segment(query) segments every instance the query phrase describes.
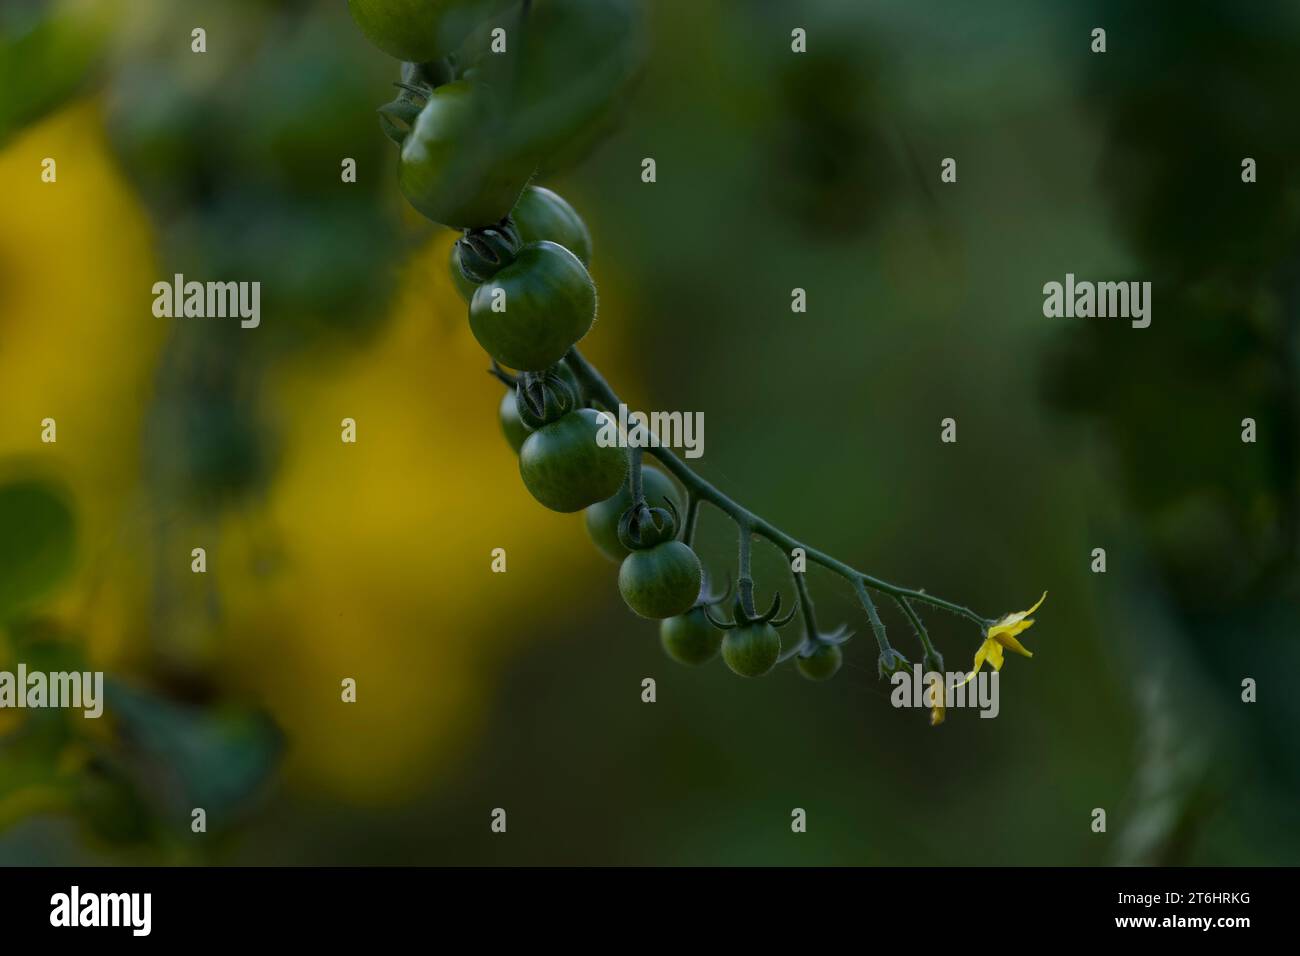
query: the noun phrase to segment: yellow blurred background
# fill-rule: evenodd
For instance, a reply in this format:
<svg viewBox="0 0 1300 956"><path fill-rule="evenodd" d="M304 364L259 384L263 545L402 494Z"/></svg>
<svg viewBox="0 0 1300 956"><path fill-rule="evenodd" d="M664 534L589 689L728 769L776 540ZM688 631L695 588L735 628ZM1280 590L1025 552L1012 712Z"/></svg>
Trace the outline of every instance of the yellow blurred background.
<svg viewBox="0 0 1300 956"><path fill-rule="evenodd" d="M13 184L0 211L0 456L9 468L57 477L72 493L81 532L76 575L46 610L86 640L94 666L111 671L131 667L149 653L150 534L160 525L181 524L193 535L171 557L188 575L191 547L205 546L222 605L218 617L177 622L189 636L166 636L219 672L223 683L266 706L292 742L284 769L292 786L327 789L365 803L401 799L452 764L480 723L499 659L531 636L524 610L542 599L563 604L574 579L538 572L548 563L597 565L576 519L558 519L528 498L493 418L501 386L485 374L486 360L469 331L445 265L453 234L444 230L418 249L400 273L401 287L381 337L359 349L308 354L277 367L264 397L277 422L283 458L265 498L194 522L192 515L155 513L141 474L141 432L160 350L175 321L152 316L150 288L165 272L155 256L149 219L116 169L105 145L99 104L92 98L68 105L0 150L0 181ZM509 579L488 571L494 547L507 549ZM342 678L358 681L357 705L340 705ZM57 182L40 182L41 160L57 159ZM357 444L341 442L341 420L357 420ZM41 421L57 421L57 443L41 443ZM602 284L606 307L617 308L617 296Z"/></svg>

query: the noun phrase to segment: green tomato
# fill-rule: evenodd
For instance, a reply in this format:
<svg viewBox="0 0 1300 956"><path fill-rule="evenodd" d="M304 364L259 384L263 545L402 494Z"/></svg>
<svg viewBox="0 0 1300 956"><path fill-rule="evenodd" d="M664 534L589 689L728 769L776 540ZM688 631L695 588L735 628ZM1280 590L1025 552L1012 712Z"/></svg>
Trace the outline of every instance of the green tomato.
<svg viewBox="0 0 1300 956"><path fill-rule="evenodd" d="M520 370L541 371L558 362L589 330L595 319L597 292L585 268L573 253L556 243L545 241L522 247L515 261L501 269L492 280L479 286L470 303L470 327L476 339L490 355L504 365Z"/></svg>
<svg viewBox="0 0 1300 956"><path fill-rule="evenodd" d="M530 493L543 505L555 511L571 513L611 496L626 479L628 467L627 451L615 445L602 446L596 438L610 417L583 407L529 434L520 448L519 463L521 476Z"/></svg>
<svg viewBox="0 0 1300 956"><path fill-rule="evenodd" d="M348 6L354 20L371 42L387 54L401 60L423 63L443 57L465 38L481 20L507 5L507 0L348 0Z"/></svg>
<svg viewBox="0 0 1300 956"><path fill-rule="evenodd" d="M534 170L530 164L498 151L482 124L481 103L472 84L460 80L435 88L402 143L398 183L407 200L421 213L435 222L462 229L481 227L497 223L509 213Z"/></svg>
<svg viewBox="0 0 1300 956"><path fill-rule="evenodd" d="M661 543L649 549L630 553L621 565L618 580L620 592L626 604L639 616L651 619L662 619L684 614L694 605L700 593L703 579L702 566L694 551L682 542L673 540Z"/></svg>
<svg viewBox="0 0 1300 956"><path fill-rule="evenodd" d="M824 681L834 676L841 667L843 658L841 649L838 645L824 644L819 644L812 654L807 657L800 656L796 658L796 667L800 674L809 680L818 681Z"/></svg>
<svg viewBox="0 0 1300 956"><path fill-rule="evenodd" d="M775 666L781 651L780 635L771 624L757 623L749 625L740 625L726 632L722 642L721 650L724 661L733 672L742 677L760 677L770 672Z"/></svg>
<svg viewBox="0 0 1300 956"><path fill-rule="evenodd" d="M631 506L631 493L628 483L624 484L614 496L587 508L584 515L589 536L600 552L612 561L621 562L630 553L618 539L618 526L623 513ZM647 503L652 507L665 507L664 498L671 500L680 514L684 511L681 493L674 482L659 469L646 465L642 471L643 489Z"/></svg>
<svg viewBox="0 0 1300 956"><path fill-rule="evenodd" d="M644 56L646 31L640 0L538 0L527 12L519 5L509 15L526 20L506 25L511 40L505 53L490 53L490 29L477 31L465 44L468 57L477 55L480 79L498 104L493 116L500 117L499 136L515 154L530 156L548 170L563 168L587 152L617 121ZM524 42L513 40L522 31Z"/></svg>
<svg viewBox="0 0 1300 956"><path fill-rule="evenodd" d="M699 665L707 662L717 655L723 639L723 632L709 621L702 607L695 607L684 614L665 619L660 626L660 635L662 646L670 658L682 664Z"/></svg>
<svg viewBox="0 0 1300 956"><path fill-rule="evenodd" d="M591 237L586 225L573 207L555 192L540 186L531 185L525 188L511 213L524 244L548 240L563 246L580 259L585 266L589 266L591 258Z"/></svg>
<svg viewBox="0 0 1300 956"><path fill-rule="evenodd" d="M504 393L499 409L499 419L502 431L512 450L519 454L524 442L533 430L519 417L514 390L508 390Z"/></svg>

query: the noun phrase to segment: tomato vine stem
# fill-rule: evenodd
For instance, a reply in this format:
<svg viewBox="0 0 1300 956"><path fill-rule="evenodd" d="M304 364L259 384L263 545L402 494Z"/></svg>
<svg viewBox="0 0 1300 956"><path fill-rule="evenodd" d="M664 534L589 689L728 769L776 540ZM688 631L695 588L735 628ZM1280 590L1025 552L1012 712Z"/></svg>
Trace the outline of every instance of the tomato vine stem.
<svg viewBox="0 0 1300 956"><path fill-rule="evenodd" d="M748 522L741 520L736 520L738 536L738 595L744 612L752 619L757 616L753 598L754 586L751 557L752 551L752 529Z"/></svg>
<svg viewBox="0 0 1300 956"><path fill-rule="evenodd" d="M802 572L796 572L792 570L802 616L803 616L807 640L812 641L816 640L820 632L815 617L815 610L806 581L806 574Z"/></svg>
<svg viewBox="0 0 1300 956"><path fill-rule="evenodd" d="M911 604L917 602L941 609L967 619L984 630L993 622L968 608L930 594L923 590L906 588L865 573L830 555L803 543L737 502L694 471L668 448L652 446L645 449L682 483L689 495L687 530L693 532L695 511L700 500L708 502L732 519L741 533L740 558L741 595L747 582L751 601L753 583L747 572L748 542L750 533L763 537L789 555L800 548L809 560L852 583L883 654L890 649L884 625L869 592L873 590L893 598L910 622L927 654L937 656L928 634ZM566 362L584 387L589 397L615 415L622 402L599 371L574 346L566 356ZM804 597L806 590L800 586L800 598ZM799 572L792 572L800 585Z"/></svg>

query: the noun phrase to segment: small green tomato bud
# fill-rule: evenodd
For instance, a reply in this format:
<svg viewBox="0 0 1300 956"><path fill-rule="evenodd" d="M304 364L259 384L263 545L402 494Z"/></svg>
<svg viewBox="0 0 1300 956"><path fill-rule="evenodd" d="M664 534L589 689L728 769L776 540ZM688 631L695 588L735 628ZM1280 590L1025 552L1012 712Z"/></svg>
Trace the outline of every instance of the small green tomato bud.
<svg viewBox="0 0 1300 956"><path fill-rule="evenodd" d="M910 669L911 664L903 655L890 646L882 652L878 660L878 674L882 679L899 671Z"/></svg>

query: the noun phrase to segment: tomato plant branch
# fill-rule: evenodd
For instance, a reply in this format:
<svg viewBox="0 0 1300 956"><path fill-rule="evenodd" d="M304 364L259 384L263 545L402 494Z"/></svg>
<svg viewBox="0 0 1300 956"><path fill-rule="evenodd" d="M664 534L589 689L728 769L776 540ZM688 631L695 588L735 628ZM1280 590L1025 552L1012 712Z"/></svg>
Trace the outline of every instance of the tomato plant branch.
<svg viewBox="0 0 1300 956"><path fill-rule="evenodd" d="M879 670L883 676L912 665L890 645L876 602L881 593L896 602L922 644L927 667L940 660L915 607L924 604L961 616L980 628L986 640L1008 640L1033 622L1023 613L992 621L959 604L877 578L802 542L728 496L647 435L644 425L611 442L608 415L622 413L625 404L576 347L596 322L597 291L588 271L592 236L575 209L556 193L532 183L539 164L570 138L581 143L605 124L615 79L624 90L635 72L631 47L613 73L572 71L562 56L520 57L519 46L563 49L563 33L585 25L567 16L537 16L530 0L521 0L511 21L513 56L498 58L466 41L469 57L463 65L428 24L429 3L401 3L401 16L371 17L366 4L349 4L362 29L382 49L403 60L398 98L380 109L381 129L400 146L398 188L416 210L433 221L462 231L451 250L452 281L468 307L469 330L492 359L491 373L515 390L496 409L503 435L516 452L523 485L542 506L563 514L584 510L588 533L601 552L619 562L618 589L631 612L660 623L665 650L682 663L701 663L720 653L729 670L742 677L760 677L797 654L796 668L809 680L826 680L840 668L846 629L819 633L805 571L810 561L851 583L880 649ZM730 622L714 619L705 570L692 545L704 501L734 521L739 538L737 593ZM784 552L799 602L781 618L781 593L761 615L756 608L752 556L756 536ZM631 15L621 24L614 12L577 45L635 33ZM808 634L783 653L779 630L802 609ZM657 468L648 476L641 469L647 453L685 490L685 516L679 515L680 497ZM493 27L492 53L505 52L497 43L503 30Z"/></svg>
<svg viewBox="0 0 1300 956"><path fill-rule="evenodd" d="M738 535L738 594L745 613L752 617L757 616L753 598L754 586L752 575L752 529L747 521L736 520Z"/></svg>
<svg viewBox="0 0 1300 956"><path fill-rule="evenodd" d="M696 494L688 489L686 515L684 521L683 542L689 546L693 545L698 516L700 499Z"/></svg>
<svg viewBox="0 0 1300 956"><path fill-rule="evenodd" d="M906 598L894 596L894 599L910 622L924 650L926 658L941 661L942 659L932 644L927 631L915 610ZM941 668L935 667L926 669L940 670Z"/></svg>
<svg viewBox="0 0 1300 956"><path fill-rule="evenodd" d="M642 448L631 448L629 455L629 489L633 506L643 504L645 500L642 476Z"/></svg>
<svg viewBox="0 0 1300 956"><path fill-rule="evenodd" d="M804 622L806 635L809 640L813 640L820 634L816 623L814 606L807 586L805 573L792 571L792 576L797 590L800 607Z"/></svg>
<svg viewBox="0 0 1300 956"><path fill-rule="evenodd" d="M870 595L865 582L862 578L856 578L852 580L856 592L867 614L869 623L882 655L889 655L893 652L887 637L885 627L876 607Z"/></svg>
<svg viewBox="0 0 1300 956"><path fill-rule="evenodd" d="M883 624L867 589L888 595L898 603L911 622L927 651L933 651L929 638L909 602L915 601L941 609L965 618L985 630L992 621L968 608L916 589L902 587L860 571L824 552L806 545L732 499L696 473L668 448L652 446L646 450L684 485L693 503L705 500L727 515L741 528L743 541L751 534L758 534L789 554L800 548L808 559L852 583L883 653L890 649ZM591 398L612 413L616 413L621 401L598 370L574 347L566 354L566 362ZM746 568L741 566L741 594L745 594ZM752 578L748 584L752 602ZM742 543L742 555L747 551Z"/></svg>

